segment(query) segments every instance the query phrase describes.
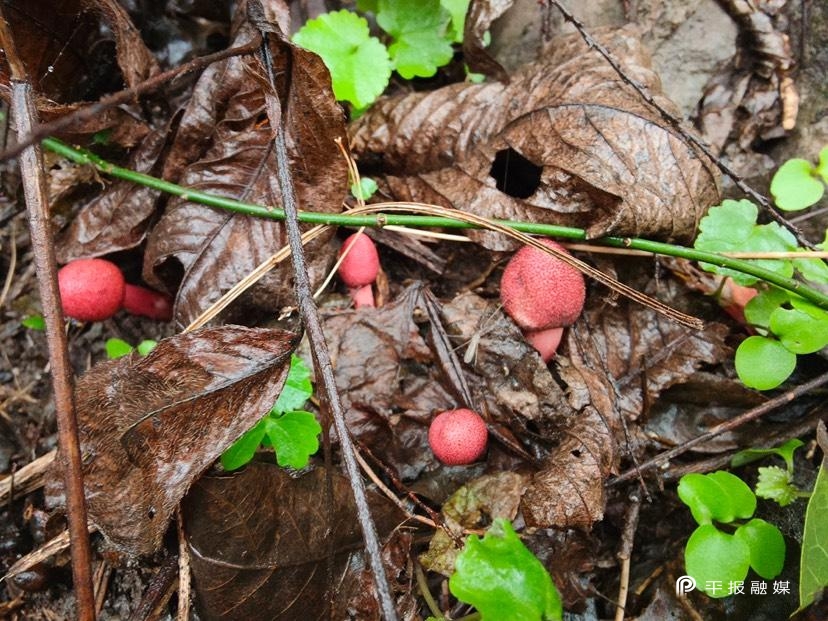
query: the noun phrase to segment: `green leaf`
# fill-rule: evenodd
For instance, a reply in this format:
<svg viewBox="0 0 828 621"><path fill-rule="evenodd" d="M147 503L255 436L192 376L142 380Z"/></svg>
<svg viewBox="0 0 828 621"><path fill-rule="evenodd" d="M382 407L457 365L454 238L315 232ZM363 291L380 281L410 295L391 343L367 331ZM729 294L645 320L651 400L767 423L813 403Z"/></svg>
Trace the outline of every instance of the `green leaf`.
<svg viewBox="0 0 828 621"><path fill-rule="evenodd" d="M369 177L360 177L360 184L352 183L350 189L352 195L356 198L361 198L364 200L371 198L377 190L378 186L375 180Z"/></svg>
<svg viewBox="0 0 828 621"><path fill-rule="evenodd" d="M746 543L750 551L750 567L764 579L771 580L780 574L784 566L786 545L783 536L777 527L759 518L755 518L736 529L734 536Z"/></svg>
<svg viewBox="0 0 828 621"><path fill-rule="evenodd" d="M824 260L816 258L808 259L793 259L793 263L796 270L807 280L817 283L824 284L828 284L828 266ZM807 251L802 250L803 253Z"/></svg>
<svg viewBox="0 0 828 621"><path fill-rule="evenodd" d="M766 290L762 291L748 302L745 307L744 312L746 321L751 325L767 329L770 324L771 313L790 301L790 293L776 287L771 287Z"/></svg>
<svg viewBox="0 0 828 621"><path fill-rule="evenodd" d="M294 410L298 410L302 408L313 393L313 389L310 377L310 370L301 358L294 353L291 356L291 361L287 379L283 388L274 406L271 411L271 414L279 414Z"/></svg>
<svg viewBox="0 0 828 621"><path fill-rule="evenodd" d="M127 342L119 338L109 338L105 343L105 349L107 357L110 360L119 358L127 355L134 351L134 348Z"/></svg>
<svg viewBox="0 0 828 621"><path fill-rule="evenodd" d="M440 4L440 0L378 0L377 24L395 40L388 50L393 61L395 70L405 79L411 79L415 77L432 77L438 68L449 63L453 56L453 49L446 33L450 15Z"/></svg>
<svg viewBox="0 0 828 621"><path fill-rule="evenodd" d="M357 0L356 5L357 9L362 12L370 12L377 13L377 8L378 0Z"/></svg>
<svg viewBox="0 0 828 621"><path fill-rule="evenodd" d="M785 460L787 466L789 471L793 471L793 460L794 452L804 444L801 440L793 438L778 447L763 449L755 448L751 448L740 451L733 456L730 463L732 467L738 467L752 462L767 456L774 455L778 456Z"/></svg>
<svg viewBox="0 0 828 621"><path fill-rule="evenodd" d="M157 345L157 341L148 339L142 341L135 347L141 356L145 356L149 354Z"/></svg>
<svg viewBox="0 0 828 621"><path fill-rule="evenodd" d="M700 232L694 244L696 249L714 252L789 252L797 249L796 241L792 234L775 223L763 225L756 225L758 209L754 204L746 200L735 201L726 199L721 205L711 208L706 216L700 221ZM789 278L793 273L793 264L791 260L783 259L761 259L750 262ZM739 284L748 286L757 282L757 278L724 268L705 263L699 263L703 269L725 276L729 276Z"/></svg>
<svg viewBox="0 0 828 621"><path fill-rule="evenodd" d="M441 6L448 11L451 17L450 32L452 36L452 40L456 43L462 43L464 34L465 20L469 5L469 0L440 0Z"/></svg>
<svg viewBox="0 0 828 621"><path fill-rule="evenodd" d="M686 573L695 579L698 587L711 597L723 597L729 595L728 588L729 581L743 581L747 575L750 564L750 548L744 540L725 533L710 524L702 524L693 532L685 548L685 565Z"/></svg>
<svg viewBox="0 0 828 621"><path fill-rule="evenodd" d="M45 321L43 316L38 314L25 317L21 320L21 325L29 329L40 331L45 331Z"/></svg>
<svg viewBox="0 0 828 621"><path fill-rule="evenodd" d="M265 423L267 417L258 423L244 434L237 440L222 454L220 459L223 467L226 471L231 471L239 468L251 461L263 438L265 433Z"/></svg>
<svg viewBox="0 0 828 621"><path fill-rule="evenodd" d="M779 308L772 312L770 319L770 329L788 351L798 354L809 354L819 351L828 344L828 313L821 319L814 318L811 314L796 308L791 309Z"/></svg>
<svg viewBox="0 0 828 621"><path fill-rule="evenodd" d="M815 176L816 168L808 161L803 159L795 158L784 163L776 172L771 182L770 191L777 206L781 209L787 211L796 211L804 209L813 205L821 199L824 193L824 185L820 179Z"/></svg>
<svg viewBox="0 0 828 621"><path fill-rule="evenodd" d="M735 356L735 368L740 379L746 386L760 390L769 390L775 388L784 382L794 371L796 364L796 355L788 350L778 341L761 336L751 336L744 340L737 349Z"/></svg>
<svg viewBox="0 0 828 621"><path fill-rule="evenodd" d="M815 485L806 510L801 550L799 592L800 610L810 605L818 594L828 586L828 527L828 522L825 518L828 513L828 460L825 455L828 450L828 438L826 438L824 422L817 428L817 440L823 452L823 457Z"/></svg>
<svg viewBox="0 0 828 621"><path fill-rule="evenodd" d="M370 36L367 20L347 10L323 14L307 22L293 37L294 43L319 55L331 73L334 94L338 100L348 101L358 108L363 108L371 104L387 87L391 73L391 62L386 48L377 38Z"/></svg>
<svg viewBox="0 0 828 621"><path fill-rule="evenodd" d="M684 475L680 480L677 491L680 498L690 509L697 524L709 524L713 520L727 524L737 518L751 518L756 507L755 496L748 486L738 477L726 471L718 471L705 475L694 473Z"/></svg>
<svg viewBox="0 0 828 621"><path fill-rule="evenodd" d="M482 540L473 535L469 536L465 546L456 561L456 571L449 580L450 591L460 600L473 605L482 616L483 621L550 621L562 619L563 612L560 596L544 566L522 543L507 520L496 519Z"/></svg>
<svg viewBox="0 0 828 621"><path fill-rule="evenodd" d="M820 151L818 164L816 168L816 173L820 175L824 183L828 184L828 145Z"/></svg>
<svg viewBox="0 0 828 621"><path fill-rule="evenodd" d="M784 507L792 503L799 496L799 491L792 483L792 471L775 466L770 467L760 467L758 470L759 476L755 487L757 496L766 499L776 501L780 506Z"/></svg>
<svg viewBox="0 0 828 621"><path fill-rule="evenodd" d="M264 419L265 432L276 454L277 462L280 466L298 469L304 468L308 464L310 455L316 453L319 447L318 436L322 430L312 413L301 411L290 411L278 416L269 416Z"/></svg>

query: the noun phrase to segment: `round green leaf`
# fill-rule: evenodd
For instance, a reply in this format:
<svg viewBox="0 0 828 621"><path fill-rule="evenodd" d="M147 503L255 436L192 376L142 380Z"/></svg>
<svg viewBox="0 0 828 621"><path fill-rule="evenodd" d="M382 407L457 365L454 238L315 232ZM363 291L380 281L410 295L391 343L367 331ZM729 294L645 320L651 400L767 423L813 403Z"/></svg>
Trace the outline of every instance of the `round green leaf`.
<svg viewBox="0 0 828 621"><path fill-rule="evenodd" d="M157 341L149 339L145 339L140 342L136 347L136 351L137 350L141 356L145 356L149 354L157 345Z"/></svg>
<svg viewBox="0 0 828 621"><path fill-rule="evenodd" d="M795 158L784 163L775 174L770 185L770 191L777 206L786 211L797 211L812 206L822 198L824 191L824 186L821 180L814 176L815 170L814 166L807 160Z"/></svg>
<svg viewBox="0 0 828 621"><path fill-rule="evenodd" d="M119 338L109 338L105 343L105 350L108 359L116 359L130 354L134 349L129 343Z"/></svg>
<svg viewBox="0 0 828 621"><path fill-rule="evenodd" d="M746 321L751 325L767 329L770 323L770 317L773 312L789 301L790 295L785 291L776 287L771 287L749 300L745 307L744 312Z"/></svg>
<svg viewBox="0 0 828 621"><path fill-rule="evenodd" d="M777 527L759 518L755 518L740 527L735 531L735 537L745 542L750 549L750 566L764 579L771 580L780 574L784 565L785 557L785 540Z"/></svg>
<svg viewBox="0 0 828 621"><path fill-rule="evenodd" d="M713 520L727 524L737 518L747 518L753 515L756 505L756 499L749 487L739 478L726 471L718 471L707 475L692 473L682 476L677 489L680 498L690 509L696 522L700 524L708 524Z"/></svg>
<svg viewBox="0 0 828 621"><path fill-rule="evenodd" d="M819 351L828 344L828 319L819 320L803 310L778 308L770 316L770 327L772 331L786 349L796 354L809 354Z"/></svg>
<svg viewBox="0 0 828 621"><path fill-rule="evenodd" d="M712 525L706 524L698 527L691 536L685 549L685 563L686 573L695 579L698 587L711 597L723 597L728 595L728 585L730 581L743 581L747 575L750 564L750 549L747 543L743 540L722 532Z"/></svg>
<svg viewBox="0 0 828 621"><path fill-rule="evenodd" d="M735 356L735 365L737 373L740 379L746 386L760 390L769 390L775 388L784 382L792 373L796 365L796 355L788 350L778 341L760 336L751 336L744 340L737 349Z"/></svg>
<svg viewBox="0 0 828 621"><path fill-rule="evenodd" d="M828 184L828 146L822 148L819 155L819 162L817 166L816 172L820 175L824 183Z"/></svg>
<svg viewBox="0 0 828 621"><path fill-rule="evenodd" d="M324 14L307 22L292 38L296 44L319 55L330 72L335 96L339 100L349 101L358 108L363 108L371 104L387 87L391 73L391 62L386 47L375 37L370 36L367 20L350 11L343 10Z"/></svg>
<svg viewBox="0 0 828 621"><path fill-rule="evenodd" d="M502 519L497 519L482 540L473 535L469 537L463 550L457 557L456 570L449 580L450 591L460 600L472 604L485 620L508 619L512 621L559 621L562 617L562 605L560 597L545 567L525 546L516 535L510 523Z"/></svg>

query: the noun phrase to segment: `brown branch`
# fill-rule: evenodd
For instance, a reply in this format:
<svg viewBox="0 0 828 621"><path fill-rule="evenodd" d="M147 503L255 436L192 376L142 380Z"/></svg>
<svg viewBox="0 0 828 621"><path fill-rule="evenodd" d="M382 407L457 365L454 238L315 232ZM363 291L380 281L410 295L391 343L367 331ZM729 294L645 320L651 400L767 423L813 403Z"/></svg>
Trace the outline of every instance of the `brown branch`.
<svg viewBox="0 0 828 621"><path fill-rule="evenodd" d="M383 617L388 621L397 621L397 616L390 587L382 559L380 542L367 500L365 487L356 458L354 446L346 423L344 410L337 388L331 360L309 279L305 259L298 219L298 206L289 163L285 134L287 130L285 123L287 115L274 94L268 94L268 115L275 131L274 146L277 168L277 177L286 216L285 222L291 252L299 310L308 335L318 377L321 381L339 441L343 460L353 494L367 554ZM276 83L267 40L267 33L263 33L262 55L271 86ZM291 75L290 64L293 59L288 47L288 63L287 76ZM290 88L289 76L286 87Z"/></svg>
<svg viewBox="0 0 828 621"><path fill-rule="evenodd" d="M87 121L101 114L106 110L132 101L167 84L177 77L203 69L215 62L234 56L254 53L261 45L261 38L257 35L253 40L243 45L196 58L184 64L157 75L133 87L103 97L98 101L60 118L32 129L29 134L18 137L18 143L0 154L0 161L15 157L26 148L48 136L55 134L73 124Z"/></svg>
<svg viewBox="0 0 828 621"><path fill-rule="evenodd" d="M87 531L87 518L84 494L81 457L73 389L73 373L69 362L67 342L57 280L57 269L49 216L45 174L39 145L31 145L21 150L19 163L28 213L34 260L45 322L58 431L58 442L64 461L63 473L66 491L68 520L72 554L72 570L77 608L77 618L81 621L95 621L95 601L91 565L91 549ZM17 53L9 27L0 7L0 41L11 70L12 92L12 112L16 123L18 140L23 140L35 131L37 121L33 93Z"/></svg>
<svg viewBox="0 0 828 621"><path fill-rule="evenodd" d="M607 488L638 476L645 471L659 467L696 446L714 438L722 433L733 430L795 400L799 397L815 389L828 383L828 373L825 373L756 407L749 410L734 418L713 427L707 432L679 446L664 452L632 469L625 472L606 483Z"/></svg>
<svg viewBox="0 0 828 621"><path fill-rule="evenodd" d="M721 172L731 178L736 187L764 209L774 220L794 234L800 244L812 250L816 247L805 237L801 230L781 215L767 198L752 188L734 171L709 149L707 144L684 128L681 120L677 118L655 100L644 85L627 75L614 55L593 37L589 33L581 22L557 0L540 0L544 3L548 1L558 9L566 21L573 25L590 48L596 50L610 65L624 82L634 89L642 98L649 105L686 141L697 148L718 167Z"/></svg>

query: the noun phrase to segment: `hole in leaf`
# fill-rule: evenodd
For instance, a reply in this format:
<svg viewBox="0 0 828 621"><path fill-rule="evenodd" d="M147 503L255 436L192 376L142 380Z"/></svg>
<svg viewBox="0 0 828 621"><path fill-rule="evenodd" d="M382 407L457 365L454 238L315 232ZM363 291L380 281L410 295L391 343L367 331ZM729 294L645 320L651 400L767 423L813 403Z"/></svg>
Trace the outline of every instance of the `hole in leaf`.
<svg viewBox="0 0 828 621"><path fill-rule="evenodd" d="M536 165L514 150L509 148L498 151L490 170L489 174L495 181L498 189L510 196L522 199L530 197L537 190L541 179L542 167Z"/></svg>

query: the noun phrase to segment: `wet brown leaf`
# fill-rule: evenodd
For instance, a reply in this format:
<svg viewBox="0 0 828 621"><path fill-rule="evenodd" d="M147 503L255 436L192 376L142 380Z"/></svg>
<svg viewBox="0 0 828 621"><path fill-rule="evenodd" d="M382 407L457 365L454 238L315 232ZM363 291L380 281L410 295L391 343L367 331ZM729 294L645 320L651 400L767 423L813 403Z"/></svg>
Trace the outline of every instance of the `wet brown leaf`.
<svg viewBox="0 0 828 621"><path fill-rule="evenodd" d="M75 388L88 512L90 519L116 548L131 555L148 554L158 548L172 512L195 479L237 438L262 417L275 403L287 375L291 353L297 343L297 334L277 330L224 326L171 337L160 342L145 358L137 354L100 364L80 378Z"/></svg>
<svg viewBox="0 0 828 621"><path fill-rule="evenodd" d="M185 531L191 556L197 605L202 618L227 621L257 619L344 619L354 614L360 619L379 619L379 612L368 588L363 593L361 552L362 540L351 490L347 479L339 473L330 474L333 506L328 505L326 470L318 468L297 477L271 464L251 463L243 471L221 476L206 476L197 481L182 503ZM387 536L404 519L394 505L377 493L369 493L369 502L380 536ZM388 576L397 577L405 573L407 551L397 539L391 550L386 546L384 560L390 564ZM333 585L337 586L333 613L328 610ZM354 599L361 602L357 610L350 609ZM327 562L329 557L333 563L329 574Z"/></svg>
<svg viewBox="0 0 828 621"><path fill-rule="evenodd" d="M159 69L154 57L145 45L126 12L115 0L64 0L58 3L48 0L33 0L29 2L8 3L3 13L10 24L19 56L25 65L29 78L37 94L36 105L42 121L49 121L70 113L82 106L79 102L96 98L119 87L118 81L101 83L102 76L111 77L102 69L111 59L111 39L114 38L114 51L123 81L129 88L157 73ZM110 140L126 146L133 146L147 131L145 124L123 109L111 109L86 122L72 125L65 131L71 135L89 134L107 129L113 130ZM0 53L0 95L7 100L10 92L8 68L4 54Z"/></svg>
<svg viewBox="0 0 828 621"><path fill-rule="evenodd" d="M84 257L94 257L133 248L142 242L146 235L150 219L154 212L160 192L144 186L125 181L116 181L106 192L96 197L82 208L65 230L61 232L56 244L58 262L65 263L73 259ZM150 174L165 144L165 135L161 132L153 132L145 138L140 146L134 150L127 165L130 170Z"/></svg>
<svg viewBox="0 0 828 621"><path fill-rule="evenodd" d="M203 73L184 112L167 164L167 175L181 174L180 183L201 191L263 205L281 205L272 141L274 128L269 125L265 108L265 80L258 59L234 57L213 65ZM144 278L152 285L172 291L178 289L175 307L175 319L187 324L258 265L288 243L282 223L216 210L175 198L150 235L144 262ZM290 66L290 99L285 106L288 152L300 209L324 212L339 212L347 187L347 170L333 140L345 134L342 112L334 100L327 70L317 56L295 48ZM293 301L293 279L289 262L272 271L258 284L256 306L273 309ZM312 243L306 250L312 282L320 280L334 254L327 244L330 236ZM286 42L275 44L275 73L281 75L288 70ZM245 23L236 35L234 46L249 41L255 31Z"/></svg>
<svg viewBox="0 0 828 621"><path fill-rule="evenodd" d="M540 63L529 65L514 76L510 84L454 85L426 94L418 93L381 102L355 124L351 132L353 149L369 173L385 172L387 188L398 200L413 200L453 207L489 217L515 219L582 227L593 237L610 234L689 240L706 208L719 199L716 169L659 118L596 52L589 50L577 35L562 38L554 54ZM659 82L633 28L599 32L598 38L620 58L626 73L645 85L668 110L676 107L659 94ZM475 232L475 238L492 250L512 249L512 242L489 233Z"/></svg>
<svg viewBox="0 0 828 621"><path fill-rule="evenodd" d="M488 53L485 39L492 23L503 14L514 4L514 0L472 0L469 6L465 24L463 42L463 53L465 61L471 71L483 73L505 83L509 83L509 76L500 63Z"/></svg>

